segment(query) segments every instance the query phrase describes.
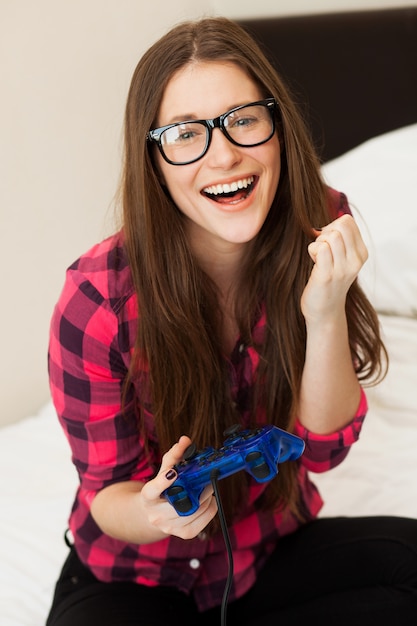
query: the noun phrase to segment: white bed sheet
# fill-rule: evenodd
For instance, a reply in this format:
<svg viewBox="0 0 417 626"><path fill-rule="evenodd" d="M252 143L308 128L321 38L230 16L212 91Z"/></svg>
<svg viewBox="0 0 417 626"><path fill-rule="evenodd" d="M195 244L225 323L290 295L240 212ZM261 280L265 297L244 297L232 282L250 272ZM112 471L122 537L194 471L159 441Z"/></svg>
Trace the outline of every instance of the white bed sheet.
<svg viewBox="0 0 417 626"><path fill-rule="evenodd" d="M321 516L345 515L354 516L394 514L417 518L417 319L380 315L381 324L390 357L390 369L384 381L377 386L367 390L369 409L359 440L351 449L348 456L341 465L326 473L312 476L325 501Z"/></svg>
<svg viewBox="0 0 417 626"><path fill-rule="evenodd" d="M0 626L43 626L53 593L54 583L67 550L63 540L63 536L77 480L70 458L69 448L54 413L52 405L48 404L39 414L0 430L0 508Z"/></svg>
<svg viewBox="0 0 417 626"><path fill-rule="evenodd" d="M67 550L63 541L63 535L77 480L70 461L69 447L59 426L50 403L39 414L0 430L1 515L0 520L0 625L5 626L43 626L51 600L54 584ZM322 516L345 515L394 514L417 517L417 402L417 319L381 316L382 325L391 357L391 369L385 381L378 387L369 391L370 410L358 443L354 445L347 459L337 468L324 474L313 476L325 499Z"/></svg>

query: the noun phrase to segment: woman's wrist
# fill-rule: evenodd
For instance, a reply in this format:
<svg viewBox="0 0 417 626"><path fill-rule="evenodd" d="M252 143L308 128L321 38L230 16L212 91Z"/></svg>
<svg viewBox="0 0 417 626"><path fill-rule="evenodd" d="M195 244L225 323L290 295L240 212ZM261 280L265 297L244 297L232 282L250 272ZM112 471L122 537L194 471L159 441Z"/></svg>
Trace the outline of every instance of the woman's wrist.
<svg viewBox="0 0 417 626"><path fill-rule="evenodd" d="M130 543L141 544L153 543L166 538L166 534L149 521L149 517L145 509L142 494L143 483L136 481L128 481L121 483L113 484L98 492L91 505L91 513L95 521L102 531L113 538Z"/></svg>

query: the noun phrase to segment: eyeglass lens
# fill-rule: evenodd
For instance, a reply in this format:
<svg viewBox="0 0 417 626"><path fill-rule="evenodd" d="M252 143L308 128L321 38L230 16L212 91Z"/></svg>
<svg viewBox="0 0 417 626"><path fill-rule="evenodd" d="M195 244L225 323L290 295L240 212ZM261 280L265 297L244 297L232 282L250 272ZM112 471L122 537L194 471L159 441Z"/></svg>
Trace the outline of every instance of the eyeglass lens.
<svg viewBox="0 0 417 626"><path fill-rule="evenodd" d="M249 147L265 142L270 138L273 131L273 122L271 114L266 105L259 104L255 105L249 105L230 112L223 120L223 130L227 137L238 145ZM164 131L160 137L161 147L166 157L174 163L186 163L197 159L203 155L207 148L210 136L210 129L202 122L191 122L180 123Z"/></svg>

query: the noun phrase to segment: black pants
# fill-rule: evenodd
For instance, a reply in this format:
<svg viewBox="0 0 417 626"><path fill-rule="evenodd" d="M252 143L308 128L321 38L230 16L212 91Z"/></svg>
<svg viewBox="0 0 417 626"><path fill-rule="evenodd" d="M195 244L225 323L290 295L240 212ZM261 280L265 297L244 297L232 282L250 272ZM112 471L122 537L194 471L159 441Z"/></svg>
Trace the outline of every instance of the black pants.
<svg viewBox="0 0 417 626"><path fill-rule="evenodd" d="M417 520L391 517L351 518L321 519L313 522L281 540L278 547L259 576L255 585L244 597L228 605L227 626L299 626L304 623L314 626L407 626L417 622ZM161 587L149 588L130 583L100 583L79 561L72 549L58 581L47 626L192 626L220 626L220 609L215 609L202 614L198 612L192 599L172 588Z"/></svg>

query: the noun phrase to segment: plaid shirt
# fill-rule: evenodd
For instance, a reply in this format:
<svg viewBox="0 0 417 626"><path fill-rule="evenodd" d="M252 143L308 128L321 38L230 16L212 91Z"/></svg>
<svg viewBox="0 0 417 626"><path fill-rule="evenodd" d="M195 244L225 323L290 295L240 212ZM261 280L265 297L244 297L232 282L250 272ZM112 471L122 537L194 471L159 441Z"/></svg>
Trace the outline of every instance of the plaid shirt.
<svg viewBox="0 0 417 626"><path fill-rule="evenodd" d="M100 530L90 514L91 501L99 490L114 482L131 480L148 481L154 474L160 461L156 453L146 456L134 419L127 419L121 408L121 391L131 359L138 317L138 307L120 233L93 247L69 268L63 290L52 319L49 354L50 383L53 400L62 426L69 441L80 482L70 517L70 525L77 553L98 579L105 581L132 581L149 586L172 585L187 593L192 593L201 611L220 604L227 576L227 560L222 534L207 539L203 536L187 541L172 536L148 545L135 545L111 538ZM240 597L252 586L260 569L283 535L293 532L300 523L291 513L259 511L256 503L265 486L252 482L245 514L229 529L234 555L234 581L230 599ZM297 422L295 432L307 442L299 467L299 480L304 507L310 520L317 515L322 505L321 498L308 476L308 470L322 472L340 463L358 437L367 408L364 393L354 420L342 430L330 435L314 435ZM235 398L245 396L242 391L252 385L258 357L253 348L238 344L231 359L232 389ZM348 211L345 197L331 191L335 216ZM254 334L261 333L266 321L263 315L254 328ZM151 415L146 426L149 438L154 438Z"/></svg>

